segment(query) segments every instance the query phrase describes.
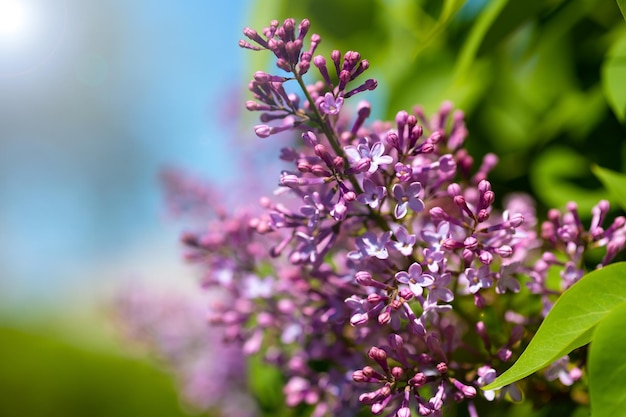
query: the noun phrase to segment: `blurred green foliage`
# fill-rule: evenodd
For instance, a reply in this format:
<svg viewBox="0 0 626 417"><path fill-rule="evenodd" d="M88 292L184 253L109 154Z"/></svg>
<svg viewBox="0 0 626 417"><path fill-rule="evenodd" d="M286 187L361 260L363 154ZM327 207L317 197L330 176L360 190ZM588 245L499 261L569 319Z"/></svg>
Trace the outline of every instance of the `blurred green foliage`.
<svg viewBox="0 0 626 417"><path fill-rule="evenodd" d="M568 200L578 201L582 217L588 217L591 206L601 198L616 202L591 172L592 163L622 173L626 166L626 25L620 11L624 1L587 0L315 0L257 2L249 26L262 29L271 19L310 18L313 31L323 36L318 53L329 54L332 49L359 51L370 63L369 76L379 80L379 88L365 97L373 103L374 116L393 119L397 111L420 104L431 114L446 99L465 112L470 135L466 145L476 158L493 151L501 159L491 178L498 196L514 191L526 191L538 199L540 214L550 207L563 208ZM251 71L268 66L269 54L254 54Z"/></svg>
<svg viewBox="0 0 626 417"><path fill-rule="evenodd" d="M33 331L0 324L0 417L139 417L170 417L185 416L180 407L172 378L145 362L115 354L96 351L70 343L51 330L44 334L39 327Z"/></svg>

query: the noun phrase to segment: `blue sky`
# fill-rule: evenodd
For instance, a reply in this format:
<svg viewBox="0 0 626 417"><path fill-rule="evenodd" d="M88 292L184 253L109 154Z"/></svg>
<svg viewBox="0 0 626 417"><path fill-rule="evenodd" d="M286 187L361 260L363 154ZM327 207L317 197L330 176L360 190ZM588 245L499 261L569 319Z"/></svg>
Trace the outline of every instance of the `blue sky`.
<svg viewBox="0 0 626 417"><path fill-rule="evenodd" d="M0 34L0 263L0 291L5 299L49 298L59 300L77 288L86 288L109 275L151 274L151 266L135 268L148 262L159 269L158 250L171 251L171 261L177 259L176 242L177 227L164 220L158 172L164 166L180 166L221 183L226 178L234 151L228 148L228 109L237 104L237 90L248 77L244 72L244 51L236 46L246 22L246 0L223 2L163 0L157 3L145 0L115 0L104 2L24 0L31 10L23 19L24 33ZM126 261L139 253L136 261Z"/></svg>

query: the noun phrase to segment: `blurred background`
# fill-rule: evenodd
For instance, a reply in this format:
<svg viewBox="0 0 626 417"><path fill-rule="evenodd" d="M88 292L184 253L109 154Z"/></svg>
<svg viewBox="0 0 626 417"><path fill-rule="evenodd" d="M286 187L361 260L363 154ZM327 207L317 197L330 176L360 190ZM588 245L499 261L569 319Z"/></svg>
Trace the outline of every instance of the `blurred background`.
<svg viewBox="0 0 626 417"><path fill-rule="evenodd" d="M106 317L107 300L127 283L142 280L160 285L193 286L193 273L181 263L178 239L181 226L166 215L158 174L166 167L180 167L223 188L241 186L243 160L255 158L251 132L253 117L241 114L247 80L255 69L271 69L267 55L251 53L236 47L244 25L261 29L272 19L310 18L313 32L322 34L321 52L357 50L371 62L370 75L379 80L379 88L370 95L376 117L394 118L396 112L419 103L431 114L446 99L465 111L470 134L468 146L478 161L486 152L496 152L502 161L491 179L498 194L524 190L537 198L540 213L550 207L563 207L567 200L578 200L583 218L600 197L620 201L592 172L593 165L625 173L626 55L626 26L616 2L602 0L388 0L231 1L227 2L119 0L88 2L76 0L0 0L0 351L0 416L171 415L181 414L171 377L120 346ZM269 156L278 145L265 142L271 151L259 152ZM266 169L270 180L278 172Z"/></svg>
<svg viewBox="0 0 626 417"><path fill-rule="evenodd" d="M230 162L237 152L228 145L242 90L244 54L237 44L249 13L250 1L208 2L150 1L0 0L0 351L0 416L176 415L181 413L171 377L120 348L106 317L107 304L119 288L137 279L169 285L193 285L193 275L182 263L178 240L181 227L166 216L158 174L166 167L178 166L217 183L228 184Z"/></svg>

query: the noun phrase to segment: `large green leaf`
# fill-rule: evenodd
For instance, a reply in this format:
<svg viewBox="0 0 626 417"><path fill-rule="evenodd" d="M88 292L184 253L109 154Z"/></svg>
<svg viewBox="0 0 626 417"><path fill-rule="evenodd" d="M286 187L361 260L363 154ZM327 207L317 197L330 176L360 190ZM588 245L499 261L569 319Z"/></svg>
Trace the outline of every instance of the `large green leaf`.
<svg viewBox="0 0 626 417"><path fill-rule="evenodd" d="M512 367L506 371L493 382L482 389L497 389L521 379L543 368L570 351L589 342L594 328L609 312L626 301L626 263L616 263L590 273L561 295L544 321L526 349Z"/></svg>
<svg viewBox="0 0 626 417"><path fill-rule="evenodd" d="M589 386L591 402L592 416L602 416L623 415L626 405L626 356L626 332L624 332L624 317L626 317L626 303L622 303L605 316L597 327L590 348L588 365L589 373Z"/></svg>
<svg viewBox="0 0 626 417"><path fill-rule="evenodd" d="M624 82L626 71L626 35L623 35L617 39L609 51L602 66L602 84L605 95L613 111L620 121L626 121L626 83Z"/></svg>
<svg viewBox="0 0 626 417"><path fill-rule="evenodd" d="M622 416L626 407L626 332L624 332L624 317L626 313L626 303L622 303L603 318L595 331L589 352L589 393L591 397L591 411L593 416Z"/></svg>
<svg viewBox="0 0 626 417"><path fill-rule="evenodd" d="M592 171L610 193L612 198L619 204L622 209L626 210L626 175L593 165Z"/></svg>

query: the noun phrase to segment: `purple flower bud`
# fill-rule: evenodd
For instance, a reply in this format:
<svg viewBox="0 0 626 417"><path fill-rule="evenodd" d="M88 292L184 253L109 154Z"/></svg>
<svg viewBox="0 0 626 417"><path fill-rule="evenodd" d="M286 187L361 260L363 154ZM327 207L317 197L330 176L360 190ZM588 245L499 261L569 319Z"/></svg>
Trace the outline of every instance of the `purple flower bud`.
<svg viewBox="0 0 626 417"><path fill-rule="evenodd" d="M397 417L411 417L411 410L407 407L401 407L397 412Z"/></svg>
<svg viewBox="0 0 626 417"><path fill-rule="evenodd" d="M495 200L495 193L492 191L486 191L482 196L483 202L486 208L487 207L491 205L492 205Z"/></svg>
<svg viewBox="0 0 626 417"><path fill-rule="evenodd" d="M342 70L339 74L339 81L338 90L341 94L344 91L347 84L350 80L351 76L350 72L346 70Z"/></svg>
<svg viewBox="0 0 626 417"><path fill-rule="evenodd" d="M372 287L381 289L385 290L387 287L386 285L380 282L373 279L372 278L369 272L365 271L360 271L355 274L355 279L358 284L367 287Z"/></svg>
<svg viewBox="0 0 626 417"><path fill-rule="evenodd" d="M307 34L310 27L310 21L307 19L303 19L300 23L299 28L299 32L298 39L303 40L306 35Z"/></svg>
<svg viewBox="0 0 626 417"><path fill-rule="evenodd" d="M418 414L421 416L427 416L431 414L432 414L433 411L428 405L421 402L418 402Z"/></svg>
<svg viewBox="0 0 626 417"><path fill-rule="evenodd" d="M398 136L395 132L389 132L386 138L386 143L390 145L392 147L397 149L401 152L400 144L400 140Z"/></svg>
<svg viewBox="0 0 626 417"><path fill-rule="evenodd" d="M431 217L434 221L439 221L445 220L449 219L445 211L441 207L437 206L432 208L428 211Z"/></svg>
<svg viewBox="0 0 626 417"><path fill-rule="evenodd" d="M436 365L436 367L437 371L442 375L446 374L448 370L448 366L445 362L441 362Z"/></svg>
<svg viewBox="0 0 626 417"><path fill-rule="evenodd" d="M491 264L493 260L493 256L490 252L486 251L480 251L478 258L480 262L484 265L489 265Z"/></svg>
<svg viewBox="0 0 626 417"><path fill-rule="evenodd" d="M477 395L477 391L475 387L466 385L461 383L461 382L454 378L450 378L451 381L455 387L456 388L463 394L465 398L473 398Z"/></svg>
<svg viewBox="0 0 626 417"><path fill-rule="evenodd" d="M398 293L399 297L405 300L406 301L408 301L414 298L415 294L410 288L404 287L405 288L400 288Z"/></svg>
<svg viewBox="0 0 626 417"><path fill-rule="evenodd" d="M368 356L372 359L378 362L386 362L387 358L387 354L384 350L377 347L372 347L368 352Z"/></svg>
<svg viewBox="0 0 626 417"><path fill-rule="evenodd" d="M400 367L397 366L392 368L391 373L395 379L401 379L404 375L404 370Z"/></svg>
<svg viewBox="0 0 626 417"><path fill-rule="evenodd" d="M407 111L403 110L400 110L396 115L395 120L398 128L398 132L400 136L404 136L404 128L407 124L409 115Z"/></svg>
<svg viewBox="0 0 626 417"><path fill-rule="evenodd" d="M378 84L376 80L374 79L369 79L364 82L364 83L357 87L351 90L344 94L344 97L347 98L354 96L354 95L364 91L370 91L376 89Z"/></svg>
<svg viewBox="0 0 626 417"><path fill-rule="evenodd" d="M477 187L480 193L483 194L486 192L491 190L491 185L489 181L485 180L481 180L478 185L478 187Z"/></svg>
<svg viewBox="0 0 626 417"><path fill-rule="evenodd" d="M475 257L475 252L469 249L464 249L462 253L462 257L466 265L467 264L471 264Z"/></svg>
<svg viewBox="0 0 626 417"><path fill-rule="evenodd" d="M463 247L463 244L456 241L452 238L445 238L447 239L443 240L442 245L445 249L450 250L452 250Z"/></svg>
<svg viewBox="0 0 626 417"><path fill-rule="evenodd" d="M397 334L390 334L387 339L389 344L392 349L397 350L402 348L403 346L403 341L402 337Z"/></svg>
<svg viewBox="0 0 626 417"><path fill-rule="evenodd" d="M266 125L256 125L254 129L257 136L261 138L266 138L270 136L271 134L271 127Z"/></svg>
<svg viewBox="0 0 626 417"><path fill-rule="evenodd" d="M299 171L305 173L311 172L312 170L312 166L308 161L304 160L300 161L299 161L296 166L298 170Z"/></svg>
<svg viewBox="0 0 626 417"><path fill-rule="evenodd" d="M378 316L378 320L379 324L384 325L388 325L391 321L391 309L388 305Z"/></svg>
<svg viewBox="0 0 626 417"><path fill-rule="evenodd" d="M426 383L427 379L426 375L422 372L418 372L409 380L409 384L414 387L418 388L422 386Z"/></svg>
<svg viewBox="0 0 626 417"><path fill-rule="evenodd" d="M473 236L469 236L464 240L463 244L466 249L471 250L473 251L477 249L478 244L478 240Z"/></svg>
<svg viewBox="0 0 626 417"><path fill-rule="evenodd" d="M353 381L358 382L364 382L368 379L367 378L362 370L357 370L353 372L352 377Z"/></svg>
<svg viewBox="0 0 626 417"><path fill-rule="evenodd" d="M511 257L513 253L513 250L510 246L506 245L501 246L501 247L494 249L494 252L501 256L502 258L506 258Z"/></svg>
<svg viewBox="0 0 626 417"><path fill-rule="evenodd" d="M506 347L503 347L498 350L497 354L498 358L504 362L506 362L510 360L512 356L512 351Z"/></svg>

